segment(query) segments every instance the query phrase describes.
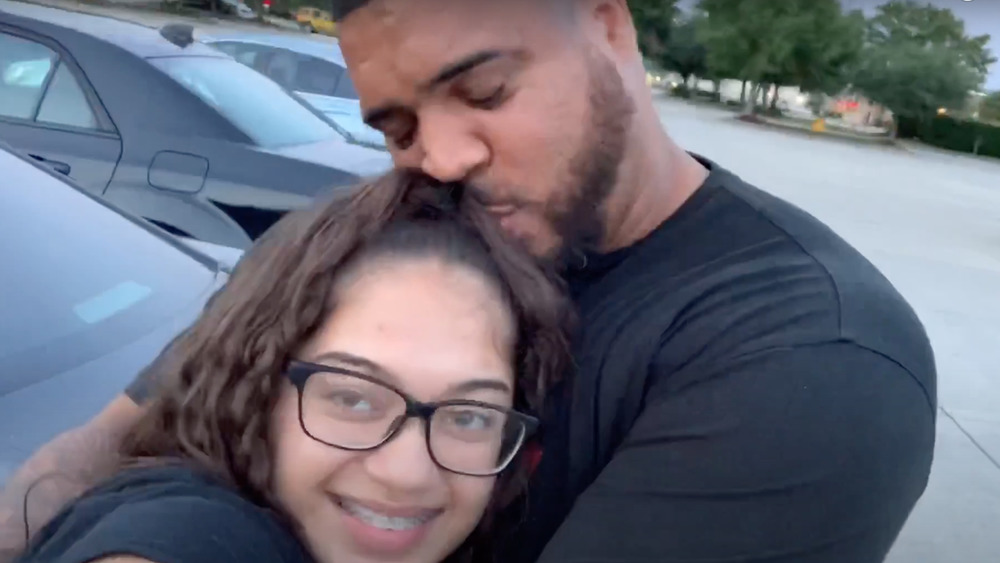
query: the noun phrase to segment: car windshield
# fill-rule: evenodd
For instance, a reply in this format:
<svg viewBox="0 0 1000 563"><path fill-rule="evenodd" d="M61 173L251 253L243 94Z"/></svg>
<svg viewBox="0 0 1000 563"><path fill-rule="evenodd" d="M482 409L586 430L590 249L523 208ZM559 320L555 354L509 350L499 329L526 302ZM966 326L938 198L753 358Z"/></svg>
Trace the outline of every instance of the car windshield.
<svg viewBox="0 0 1000 563"><path fill-rule="evenodd" d="M157 235L47 173L0 148L0 170L4 170L4 182L0 183L0 241L0 289L0 395L115 351L170 321L174 316L196 304L215 283L215 268L166 241L163 235Z"/></svg>
<svg viewBox="0 0 1000 563"><path fill-rule="evenodd" d="M387 147L384 134L368 125L364 121L359 101L302 92L296 92L300 97L342 128L358 142L376 147L383 148Z"/></svg>
<svg viewBox="0 0 1000 563"><path fill-rule="evenodd" d="M288 93L279 85L255 71L229 58L203 57L164 57L150 59L151 63L158 67L220 113L261 147L268 148L308 144L340 137L336 130Z"/></svg>

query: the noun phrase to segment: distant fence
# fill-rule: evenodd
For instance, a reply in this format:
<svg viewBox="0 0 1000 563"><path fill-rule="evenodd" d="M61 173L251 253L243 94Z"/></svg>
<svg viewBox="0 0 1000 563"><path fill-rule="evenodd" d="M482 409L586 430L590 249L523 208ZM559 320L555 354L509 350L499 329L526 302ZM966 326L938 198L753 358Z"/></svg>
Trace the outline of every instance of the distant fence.
<svg viewBox="0 0 1000 563"><path fill-rule="evenodd" d="M956 151L1000 158L1000 127L974 121L961 120L946 116L937 116L923 123L916 118L900 117L898 123L898 137L917 139L930 145Z"/></svg>

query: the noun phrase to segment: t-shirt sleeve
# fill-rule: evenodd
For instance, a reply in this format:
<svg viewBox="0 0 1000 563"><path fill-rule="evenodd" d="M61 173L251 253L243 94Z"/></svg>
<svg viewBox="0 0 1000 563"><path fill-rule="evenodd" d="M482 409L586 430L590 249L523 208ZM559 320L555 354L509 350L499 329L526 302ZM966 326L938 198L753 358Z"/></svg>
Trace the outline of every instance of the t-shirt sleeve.
<svg viewBox="0 0 1000 563"><path fill-rule="evenodd" d="M187 330L178 334L174 339L170 341L153 361L139 372L135 379L129 384L125 390L125 394L134 402L139 405L144 404L151 396L157 384L157 378L160 377L172 347L186 334Z"/></svg>
<svg viewBox="0 0 1000 563"><path fill-rule="evenodd" d="M132 555L158 563L245 563L249 561L290 562L288 547L260 515L226 502L189 496L162 498L124 504L105 515L84 533L69 528L70 537L53 536L29 561L51 563L84 563L115 555Z"/></svg>
<svg viewBox="0 0 1000 563"><path fill-rule="evenodd" d="M882 561L927 483L934 445L935 411L924 388L903 367L878 354L845 342L769 350L723 362L695 376L684 374L690 384L678 389L654 378L644 408L610 462L581 496L539 559L540 563L638 562L873 563Z"/></svg>

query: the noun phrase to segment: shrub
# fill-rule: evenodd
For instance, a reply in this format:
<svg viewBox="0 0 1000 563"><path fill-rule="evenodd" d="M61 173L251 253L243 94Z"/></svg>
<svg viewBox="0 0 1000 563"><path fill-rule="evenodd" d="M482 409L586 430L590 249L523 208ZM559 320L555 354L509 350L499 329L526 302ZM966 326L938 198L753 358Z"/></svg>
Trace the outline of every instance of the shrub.
<svg viewBox="0 0 1000 563"><path fill-rule="evenodd" d="M914 138L933 146L956 151L1000 158L1000 127L981 122L958 119L948 116L935 116L928 119L921 120L913 117L900 117L898 121L897 136L901 138Z"/></svg>

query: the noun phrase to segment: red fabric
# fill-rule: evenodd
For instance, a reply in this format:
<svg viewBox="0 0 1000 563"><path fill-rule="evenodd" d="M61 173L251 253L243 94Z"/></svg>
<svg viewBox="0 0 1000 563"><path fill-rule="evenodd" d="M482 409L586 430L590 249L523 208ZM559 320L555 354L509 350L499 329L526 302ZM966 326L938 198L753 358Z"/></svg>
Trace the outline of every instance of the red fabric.
<svg viewBox="0 0 1000 563"><path fill-rule="evenodd" d="M526 446L525 454L528 466L529 475L533 475L541 461L543 453L541 446L537 443L531 443Z"/></svg>

